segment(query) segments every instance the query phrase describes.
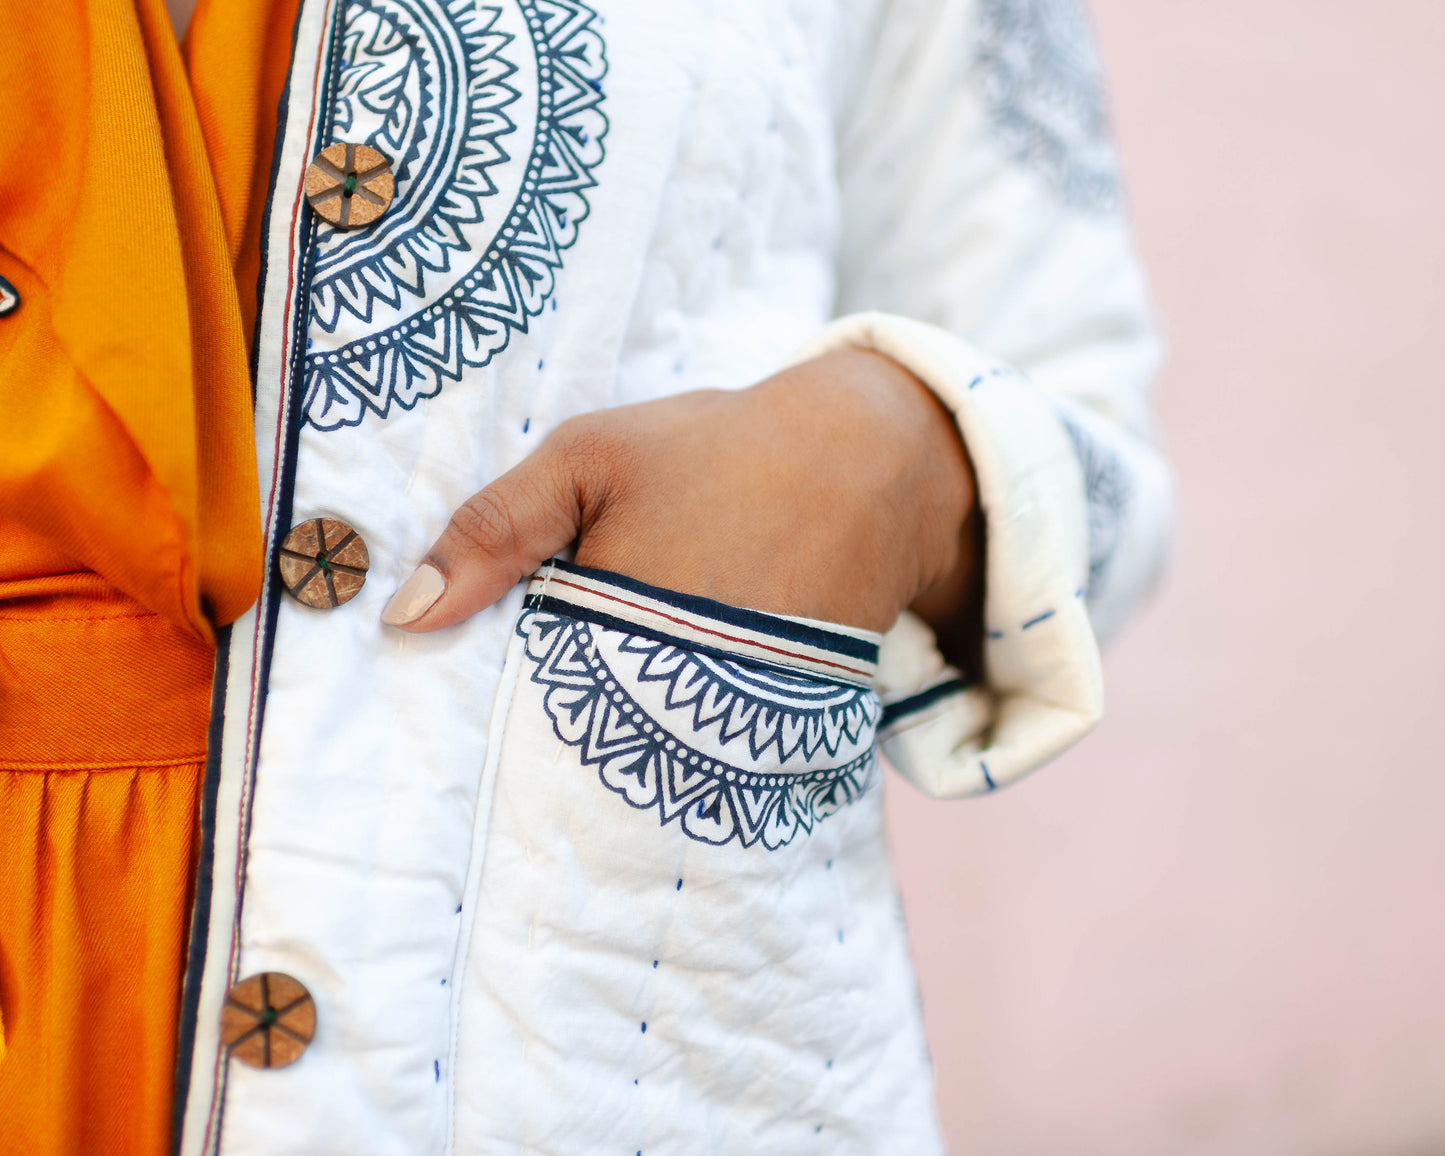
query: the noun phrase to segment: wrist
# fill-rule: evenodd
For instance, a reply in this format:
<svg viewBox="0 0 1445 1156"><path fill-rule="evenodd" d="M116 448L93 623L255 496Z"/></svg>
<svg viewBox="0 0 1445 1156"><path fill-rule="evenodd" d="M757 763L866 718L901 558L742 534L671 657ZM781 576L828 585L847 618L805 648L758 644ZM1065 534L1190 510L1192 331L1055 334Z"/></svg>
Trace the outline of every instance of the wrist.
<svg viewBox="0 0 1445 1156"><path fill-rule="evenodd" d="M928 431L919 441L917 451L928 455L937 465L936 483L943 496L937 516L925 522L925 541L920 543L920 570L918 592L909 608L934 630L941 652L950 664L966 672L977 673L982 667L985 526L971 460L953 414L919 377L888 355L871 350L849 349L838 356L860 359L858 371L873 373L886 382L898 405L916 410L918 424Z"/></svg>

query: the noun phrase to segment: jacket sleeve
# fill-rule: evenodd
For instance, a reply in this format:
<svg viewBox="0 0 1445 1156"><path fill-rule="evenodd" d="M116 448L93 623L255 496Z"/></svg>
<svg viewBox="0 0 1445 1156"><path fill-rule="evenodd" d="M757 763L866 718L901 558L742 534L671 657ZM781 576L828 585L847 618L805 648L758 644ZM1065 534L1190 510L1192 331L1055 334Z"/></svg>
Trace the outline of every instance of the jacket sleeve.
<svg viewBox="0 0 1445 1156"><path fill-rule="evenodd" d="M1154 442L1147 395L1162 349L1126 222L1087 15L1078 0L890 0L855 27L857 62L839 102L838 164L842 203L837 318L809 347L806 356L849 345L889 354L929 384L955 413L975 470L987 527L984 671L972 685L944 666L928 629L907 614L885 643L879 683L886 704L884 750L897 769L929 793L952 796L992 790L1040 766L1086 734L1102 713L1102 684L1096 638L1111 634L1154 585L1167 544L1172 516L1171 476Z"/></svg>

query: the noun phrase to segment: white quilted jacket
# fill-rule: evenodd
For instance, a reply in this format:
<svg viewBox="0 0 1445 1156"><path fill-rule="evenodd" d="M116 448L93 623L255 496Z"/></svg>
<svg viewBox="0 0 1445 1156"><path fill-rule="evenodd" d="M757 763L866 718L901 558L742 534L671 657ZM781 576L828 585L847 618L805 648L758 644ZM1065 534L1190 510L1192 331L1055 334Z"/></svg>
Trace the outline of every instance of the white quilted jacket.
<svg viewBox="0 0 1445 1156"><path fill-rule="evenodd" d="M1084 15L1067 0L302 0L268 211L256 362L257 447L269 549L309 518L343 519L366 540L371 569L358 597L328 611L301 605L274 576L257 607L228 632L218 676L177 1108L183 1154L472 1154L933 1153L942 1148L907 945L882 833L879 746L899 772L937 796L989 791L1035 768L1088 732L1103 701L1095 632L1112 628L1152 583L1169 525L1169 475L1150 442L1145 393L1159 350L1126 229ZM706 602L559 562L462 627L415 637L382 626L379 611L463 499L521 459L568 415L699 387L746 387L791 361L846 344L882 350L913 370L958 413L988 520L985 672L973 685L942 665L922 624L907 618L887 637ZM315 999L315 1039L290 1067L258 1069L227 1053L220 1026L228 988L263 971L292 975ZM371 145L393 165L396 199L373 225L340 233L309 209L303 189L310 158L333 142Z"/></svg>

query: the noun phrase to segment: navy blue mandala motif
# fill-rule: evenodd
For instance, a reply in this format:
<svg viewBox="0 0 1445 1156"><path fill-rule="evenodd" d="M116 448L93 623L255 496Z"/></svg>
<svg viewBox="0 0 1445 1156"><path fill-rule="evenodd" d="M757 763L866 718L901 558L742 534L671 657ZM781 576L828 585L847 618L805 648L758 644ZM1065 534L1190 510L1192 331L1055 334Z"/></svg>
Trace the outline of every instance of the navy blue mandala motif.
<svg viewBox="0 0 1445 1156"><path fill-rule="evenodd" d="M601 783L638 809L655 810L663 825L676 821L690 838L719 846L732 841L776 850L868 791L876 774L875 734L881 707L873 691L685 650L667 642L608 629L564 616L529 610L517 625L532 663L531 681L544 688L544 708L559 740L577 749L583 765L597 768Z"/></svg>
<svg viewBox="0 0 1445 1156"><path fill-rule="evenodd" d="M1120 540L1133 495L1128 470L1115 451L1098 440L1078 423L1061 414L1061 419L1073 445L1084 479L1089 525L1089 565L1088 590L1097 593L1109 570Z"/></svg>
<svg viewBox="0 0 1445 1156"><path fill-rule="evenodd" d="M343 0L334 65L337 72L327 140L371 145L390 160L397 180L394 202L374 226L347 232L320 225L310 286L304 408L307 422L322 430L361 423L368 411L385 418L394 404L406 410L460 378L465 368L487 365L542 308L588 208L585 192L594 185L608 123L601 109L607 64L595 12L580 0Z"/></svg>
<svg viewBox="0 0 1445 1156"><path fill-rule="evenodd" d="M1117 204L1119 193L1118 164L1109 130L1101 70L1088 17L1081 0L978 0L975 66L995 137L1015 159L1040 173L1067 205L1086 211L1107 211Z"/></svg>

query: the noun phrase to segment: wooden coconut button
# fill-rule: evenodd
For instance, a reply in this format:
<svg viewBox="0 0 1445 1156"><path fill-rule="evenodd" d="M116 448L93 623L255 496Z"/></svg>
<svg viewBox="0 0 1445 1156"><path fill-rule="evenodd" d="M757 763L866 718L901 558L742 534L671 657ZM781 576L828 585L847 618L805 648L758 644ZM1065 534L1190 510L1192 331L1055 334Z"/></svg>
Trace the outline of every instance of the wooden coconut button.
<svg viewBox="0 0 1445 1156"><path fill-rule="evenodd" d="M319 215L338 228L346 229L370 224L384 213L394 197L394 177L389 163L381 153L369 146L337 143L327 147L318 154L307 170L305 185L308 202Z"/></svg>
<svg viewBox="0 0 1445 1156"><path fill-rule="evenodd" d="M315 1004L306 987L293 977L279 972L265 972L239 981L229 990L222 1013L221 1040L230 1055L254 1068L284 1068L299 1059L313 1038L316 1026Z"/></svg>
<svg viewBox="0 0 1445 1156"><path fill-rule="evenodd" d="M369 564L369 555L364 541L348 524L332 518L314 518L294 526L282 543L279 558L280 575L287 590L301 602L311 607L325 609L341 605L354 597L364 585Z"/></svg>

